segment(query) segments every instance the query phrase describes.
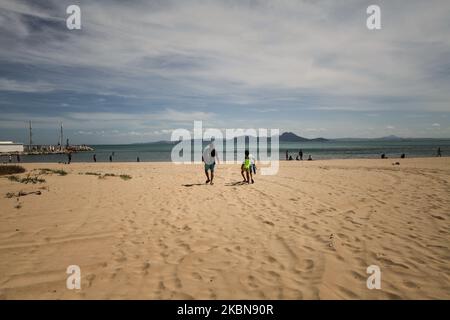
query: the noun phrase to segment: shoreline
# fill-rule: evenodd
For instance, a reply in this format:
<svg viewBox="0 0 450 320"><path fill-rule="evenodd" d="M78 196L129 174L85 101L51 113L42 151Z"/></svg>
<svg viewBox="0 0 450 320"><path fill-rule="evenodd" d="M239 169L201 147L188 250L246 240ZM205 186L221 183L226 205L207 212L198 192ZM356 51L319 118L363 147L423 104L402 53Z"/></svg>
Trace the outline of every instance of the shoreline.
<svg viewBox="0 0 450 320"><path fill-rule="evenodd" d="M199 165L204 162L178 163L170 161L139 161L141 162L133 161L115 161L111 162L107 161L87 162L79 162L72 160L73 161L69 164L62 162L10 162L12 163L6 162L0 163L4 165L28 165L37 164L60 165L73 165L77 164L81 165L112 164L132 164L134 163L138 165L141 164L163 164L186 165ZM405 158L395 157L383 159L379 158L334 158L318 159L314 159L310 161L306 160L290 160L280 159L279 162L282 163L315 163L319 162L346 161L373 161L388 162L392 160L401 161L418 160L441 159L449 159L450 161L450 156L444 156L440 157L432 156L427 157L411 157ZM237 165L241 162L225 163L221 162L217 165Z"/></svg>

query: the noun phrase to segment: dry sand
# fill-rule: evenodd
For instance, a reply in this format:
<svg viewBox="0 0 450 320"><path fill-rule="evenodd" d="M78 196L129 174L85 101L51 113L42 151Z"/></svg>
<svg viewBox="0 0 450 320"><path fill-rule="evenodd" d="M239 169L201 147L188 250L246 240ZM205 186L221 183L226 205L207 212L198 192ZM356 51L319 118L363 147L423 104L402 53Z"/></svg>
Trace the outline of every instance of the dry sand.
<svg viewBox="0 0 450 320"><path fill-rule="evenodd" d="M69 172L68 176L42 175L46 182L34 185L17 183L0 177L0 299L30 298L43 299L345 299L450 299L450 158L379 160L339 160L304 162L282 162L277 176L257 176L255 185L233 185L241 179L238 165L218 165L215 186L203 185L205 179L200 165L176 165L169 163L24 164L29 171L34 168L61 168ZM70 265L80 265L82 290L66 290L66 268ZM381 269L381 290L369 290L366 286L366 267L377 264ZM132 179L125 181L118 177L101 178L78 174L85 172L99 172L131 175ZM6 198L6 193L41 190L41 195ZM394 161L401 161L401 166L392 166Z"/></svg>

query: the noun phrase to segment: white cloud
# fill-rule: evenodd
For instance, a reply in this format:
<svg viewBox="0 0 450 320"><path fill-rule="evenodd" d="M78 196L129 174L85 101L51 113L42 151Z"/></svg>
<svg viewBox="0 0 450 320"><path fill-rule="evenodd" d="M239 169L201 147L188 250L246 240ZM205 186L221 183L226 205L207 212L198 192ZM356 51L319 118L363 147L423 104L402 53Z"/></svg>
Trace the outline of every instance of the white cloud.
<svg viewBox="0 0 450 320"><path fill-rule="evenodd" d="M1 52L0 56L13 61L42 63L59 66L74 66L105 69L121 77L106 79L111 85L134 86L144 89L136 78L160 76L204 93L227 94L230 88L248 89L281 88L287 90L320 90L323 94L367 96L381 95L394 97L414 95L428 100L427 109L440 110L447 108L449 79L432 79L433 73L444 60L449 44L447 19L450 14L450 5L445 1L432 1L433 5L412 0L405 5L386 3L382 7L385 26L378 34L369 32L364 25L366 16L364 3L353 0L343 3L328 1L288 1L224 2L182 1L174 3L142 2L135 4L91 2L82 2L83 18L83 34L61 30L68 41L61 41L57 30L51 30L40 43L29 45L19 43ZM7 0L0 5L12 17L18 12L46 19L56 19L66 17L50 15L34 6ZM17 25L2 25L13 33L21 27ZM63 4L54 1L53 5L62 9ZM17 23L25 30L31 28L23 24ZM359 104L358 109L365 109L365 104ZM245 99L237 99L237 103L245 103ZM128 83L122 77L135 80ZM426 108L414 105L408 108Z"/></svg>
<svg viewBox="0 0 450 320"><path fill-rule="evenodd" d="M367 3L359 0L340 2L328 0L233 1L152 1L124 2L82 1L82 31L69 31L64 27L66 1L48 0L45 6L33 1L2 0L0 4L0 70L1 112L12 121L0 120L0 128L16 128L32 117L38 125L53 126L62 120L68 126L87 132L97 132L126 127L130 135L141 135L151 131L166 134L162 130L183 125L196 120L207 120L210 126L232 126L277 127L292 131L299 130L298 122L303 118L303 112L321 114L315 121L305 121L303 128L313 134L324 128L331 135L349 135L367 132L367 125L372 123L377 130L401 130L412 123L423 128L426 121L413 120L429 117L432 112L449 113L450 79L448 56L450 49L449 27L450 2L444 0L396 2L382 2L383 29L378 32L368 31L365 25ZM74 102L56 101L59 112L45 114L24 110L2 112L13 103L6 98L8 93L58 93L62 91L83 95L96 95L91 99L96 108L85 101ZM326 116L341 111L362 111L369 119L359 123L353 118L337 121L325 120ZM14 76L16 71L3 67L8 64L15 66L31 66L42 74L29 73L30 81ZM409 119L401 124L384 113L392 111ZM442 129L448 125L447 121L440 120ZM385 126L389 121L397 126Z"/></svg>
<svg viewBox="0 0 450 320"><path fill-rule="evenodd" d="M2 78L0 78L0 91L24 92L30 93L41 92L49 92L54 90L53 85L41 81L31 82L23 81L19 81Z"/></svg>

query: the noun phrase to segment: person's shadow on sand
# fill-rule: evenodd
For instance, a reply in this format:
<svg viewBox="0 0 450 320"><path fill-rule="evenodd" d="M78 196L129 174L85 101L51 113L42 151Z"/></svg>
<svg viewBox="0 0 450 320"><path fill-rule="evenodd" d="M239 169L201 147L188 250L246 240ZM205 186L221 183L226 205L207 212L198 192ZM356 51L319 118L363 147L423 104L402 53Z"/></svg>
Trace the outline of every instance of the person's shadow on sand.
<svg viewBox="0 0 450 320"><path fill-rule="evenodd" d="M204 183L199 183L195 184L184 184L181 186L188 187L199 186L203 186L206 184Z"/></svg>
<svg viewBox="0 0 450 320"><path fill-rule="evenodd" d="M225 186L235 186L246 185L249 183L242 181L236 181L238 182L234 182L225 184Z"/></svg>

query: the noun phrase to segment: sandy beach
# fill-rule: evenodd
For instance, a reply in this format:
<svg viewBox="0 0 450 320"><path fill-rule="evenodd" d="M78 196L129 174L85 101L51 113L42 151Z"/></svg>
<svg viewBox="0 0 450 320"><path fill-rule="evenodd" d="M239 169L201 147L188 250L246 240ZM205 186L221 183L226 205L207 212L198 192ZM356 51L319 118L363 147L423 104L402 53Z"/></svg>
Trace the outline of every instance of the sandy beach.
<svg viewBox="0 0 450 320"><path fill-rule="evenodd" d="M256 176L254 185L240 185L239 165L217 165L215 185L205 185L202 165L175 165L171 163L119 163L23 164L28 171L17 176L38 175L46 182L25 185L0 176L0 299L450 299L450 158L423 158L418 159L295 161L281 162L279 173L274 176ZM66 285L66 267L77 264L81 269L81 290L67 290ZM366 285L368 265L379 265L381 272L381 290L369 290ZM64 176L49 172L40 175L40 168L64 169L68 174ZM131 179L109 176L85 175L90 172L100 174L130 175ZM18 191L42 193L17 197ZM401 165L391 165L398 160Z"/></svg>

